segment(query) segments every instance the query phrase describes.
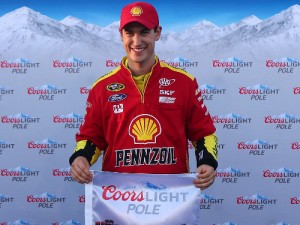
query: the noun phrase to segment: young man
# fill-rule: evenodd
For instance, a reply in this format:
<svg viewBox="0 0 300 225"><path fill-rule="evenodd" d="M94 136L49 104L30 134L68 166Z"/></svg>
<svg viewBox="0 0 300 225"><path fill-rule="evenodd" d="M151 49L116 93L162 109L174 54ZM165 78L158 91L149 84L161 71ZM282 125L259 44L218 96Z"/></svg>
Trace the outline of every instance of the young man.
<svg viewBox="0 0 300 225"><path fill-rule="evenodd" d="M92 179L92 175L89 170L91 165L95 163L100 155L103 153L102 170L116 172L165 174L189 172L188 140L192 141L195 147L197 163L197 177L194 181L195 186L202 189L209 187L215 179L215 170L217 166L217 138L215 134L215 128L199 91L195 77L180 69L172 67L160 61L155 54L155 42L160 39L162 28L159 24L159 19L156 9L150 4L143 2L136 2L125 6L122 10L119 30L127 56L123 58L121 66L98 79L91 88L87 101L85 120L76 136L77 146L69 161L71 166L71 173L75 180L81 183L89 183Z"/></svg>

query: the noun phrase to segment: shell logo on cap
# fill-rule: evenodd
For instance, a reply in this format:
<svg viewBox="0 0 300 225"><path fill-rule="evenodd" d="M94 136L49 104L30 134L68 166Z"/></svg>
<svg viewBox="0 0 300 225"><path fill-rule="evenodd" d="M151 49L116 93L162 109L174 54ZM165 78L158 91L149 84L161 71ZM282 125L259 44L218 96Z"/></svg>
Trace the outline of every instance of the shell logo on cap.
<svg viewBox="0 0 300 225"><path fill-rule="evenodd" d="M133 16L140 16L143 12L142 8L140 6L136 6L132 8L130 12L132 15Z"/></svg>
<svg viewBox="0 0 300 225"><path fill-rule="evenodd" d="M159 122L156 118L151 115L147 114L141 114L133 119L130 124L129 129L129 135L133 137L135 145L136 144L141 144L156 143L156 139L161 133L161 126Z"/></svg>

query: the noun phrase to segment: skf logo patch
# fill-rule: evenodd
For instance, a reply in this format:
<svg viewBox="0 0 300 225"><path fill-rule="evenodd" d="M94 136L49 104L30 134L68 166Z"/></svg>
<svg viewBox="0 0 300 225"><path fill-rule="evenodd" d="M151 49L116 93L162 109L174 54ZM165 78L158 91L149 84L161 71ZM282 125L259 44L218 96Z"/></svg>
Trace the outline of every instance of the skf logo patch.
<svg viewBox="0 0 300 225"><path fill-rule="evenodd" d="M161 133L161 126L159 122L156 118L151 115L147 114L141 114L134 118L131 122L129 128L129 135L133 137L135 145L136 144L141 144L156 143L156 139Z"/></svg>
<svg viewBox="0 0 300 225"><path fill-rule="evenodd" d="M132 8L130 12L132 15L133 16L140 16L143 12L142 8L140 6L136 6Z"/></svg>
<svg viewBox="0 0 300 225"><path fill-rule="evenodd" d="M107 90L112 91L119 91L124 89L126 87L122 84L118 83L113 83L109 84L106 88Z"/></svg>

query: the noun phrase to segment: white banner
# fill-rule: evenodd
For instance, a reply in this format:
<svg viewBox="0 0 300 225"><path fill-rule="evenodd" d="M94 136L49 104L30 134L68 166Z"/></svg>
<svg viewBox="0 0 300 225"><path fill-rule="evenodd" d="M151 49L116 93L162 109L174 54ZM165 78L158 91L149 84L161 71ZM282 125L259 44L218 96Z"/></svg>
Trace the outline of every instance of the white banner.
<svg viewBox="0 0 300 225"><path fill-rule="evenodd" d="M200 189L196 188L192 182L196 174L131 174L93 171L94 175L93 182L85 185L85 224L88 225L177 225L198 225L200 213Z"/></svg>

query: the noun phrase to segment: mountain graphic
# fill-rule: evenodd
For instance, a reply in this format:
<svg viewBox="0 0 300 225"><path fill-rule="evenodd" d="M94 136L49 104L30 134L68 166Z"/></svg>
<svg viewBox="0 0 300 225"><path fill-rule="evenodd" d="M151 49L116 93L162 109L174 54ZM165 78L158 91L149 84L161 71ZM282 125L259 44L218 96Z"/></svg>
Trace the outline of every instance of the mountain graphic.
<svg viewBox="0 0 300 225"><path fill-rule="evenodd" d="M187 28L181 32L175 32L171 31L162 34L161 40L157 44L157 54L165 58L173 58L175 54L187 55L192 58L202 56L206 58L216 55L221 57L225 54L239 56L227 59L235 62L239 62L241 58L266 58L271 55L280 55L290 62L300 61L287 56L298 55L300 48L300 6L296 4L264 20L259 19L255 15L251 15L235 23L220 27L207 20L203 20L198 22L193 26ZM31 9L27 7L22 7L1 16L0 21L1 25L0 30L0 42L5 44L0 45L0 56L6 58L20 58L22 62L28 62L37 57L36 52L41 53L38 60L53 58L64 58L69 59L69 55L78 55L88 61L111 58L119 58L124 52L118 29L119 21L113 21L110 25L103 27L88 23L78 18L66 15L65 19L58 21ZM26 60L18 56L19 52L26 52ZM79 60L74 57L72 60Z"/></svg>
<svg viewBox="0 0 300 225"><path fill-rule="evenodd" d="M58 143L54 140L48 138L41 141L37 141L33 143L37 144L56 144Z"/></svg>
<svg viewBox="0 0 300 225"><path fill-rule="evenodd" d="M59 223L59 225L82 225L78 222L73 220L68 220L70 221L64 222Z"/></svg>
<svg viewBox="0 0 300 225"><path fill-rule="evenodd" d="M231 167L228 167L228 168L221 170L219 170L219 172L223 172L236 173L240 173L241 171L242 170Z"/></svg>

